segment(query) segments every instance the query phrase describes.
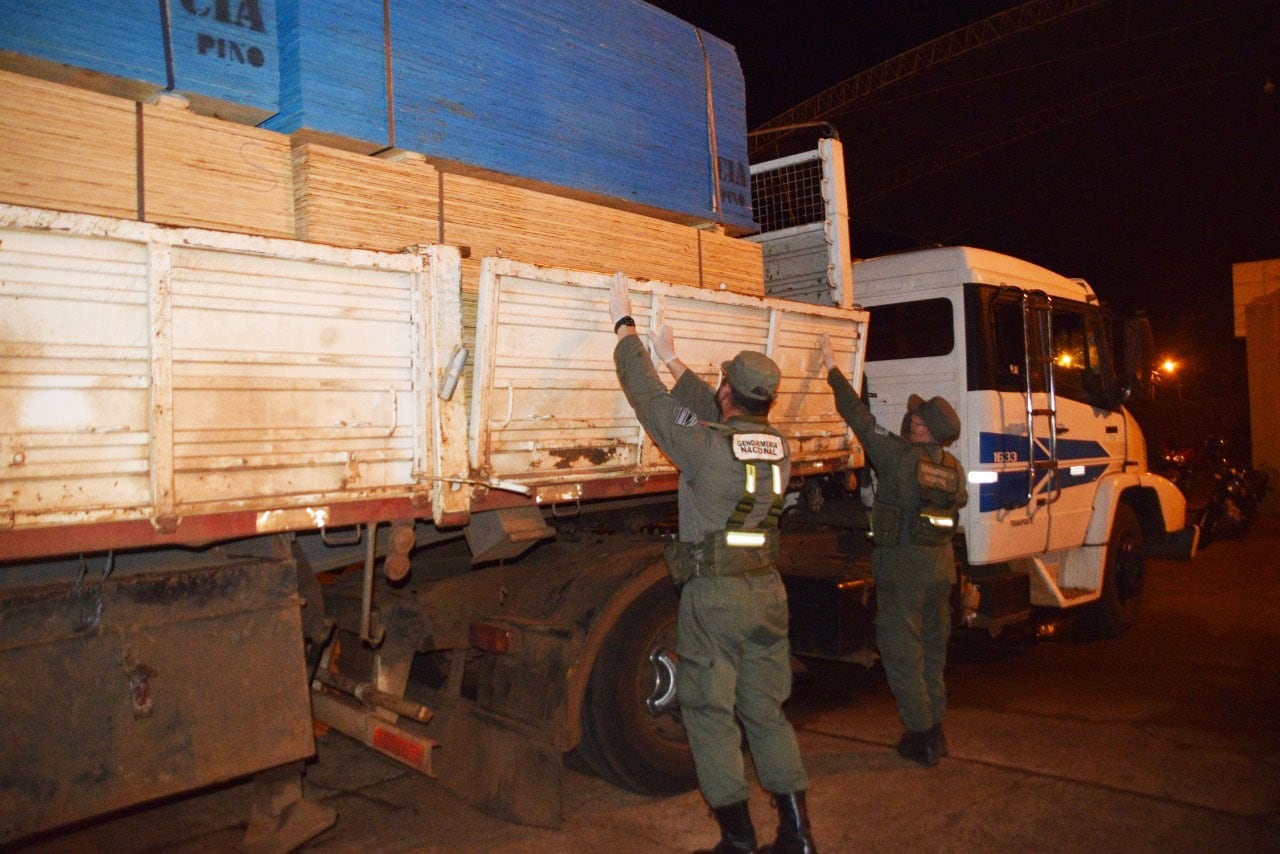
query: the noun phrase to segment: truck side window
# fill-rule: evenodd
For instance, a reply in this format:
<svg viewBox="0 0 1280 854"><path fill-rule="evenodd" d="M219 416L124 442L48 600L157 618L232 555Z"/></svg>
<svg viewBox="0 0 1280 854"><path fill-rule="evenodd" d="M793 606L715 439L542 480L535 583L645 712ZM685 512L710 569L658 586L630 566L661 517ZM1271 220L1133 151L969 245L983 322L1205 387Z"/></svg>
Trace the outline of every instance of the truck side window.
<svg viewBox="0 0 1280 854"><path fill-rule="evenodd" d="M1102 408L1109 408L1109 389L1114 382L1107 353L1108 346L1104 337L1105 331L1101 317L1089 310L1069 306L1055 308L1053 315L1053 351L1055 384L1058 395Z"/></svg>
<svg viewBox="0 0 1280 854"><path fill-rule="evenodd" d="M1053 333L1052 349L1053 367L1057 395L1084 402L1089 402L1085 389L1084 375L1090 368L1090 355L1096 361L1096 347L1090 347L1086 339L1084 318L1080 313L1069 310L1054 309L1052 321Z"/></svg>
<svg viewBox="0 0 1280 854"><path fill-rule="evenodd" d="M994 385L999 390L1019 391L1024 389L1026 384L1025 344L1023 329L1023 316L1021 303L1004 300L993 300L991 307L992 343L995 358L992 365ZM1039 388L1041 383L1039 366L1033 363L1033 388Z"/></svg>
<svg viewBox="0 0 1280 854"><path fill-rule="evenodd" d="M950 300L943 298L930 299L873 306L868 309L870 316L865 360L869 362L887 360L943 356L952 352L955 342L953 312Z"/></svg>

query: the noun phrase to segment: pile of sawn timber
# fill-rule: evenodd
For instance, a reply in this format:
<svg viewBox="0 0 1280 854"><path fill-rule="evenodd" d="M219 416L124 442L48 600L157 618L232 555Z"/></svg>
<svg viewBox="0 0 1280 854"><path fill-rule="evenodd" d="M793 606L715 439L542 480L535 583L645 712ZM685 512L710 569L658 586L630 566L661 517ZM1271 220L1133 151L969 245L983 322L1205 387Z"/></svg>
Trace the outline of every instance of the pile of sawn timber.
<svg viewBox="0 0 1280 854"><path fill-rule="evenodd" d="M166 225L197 227L384 251L399 251L408 246L435 243L464 246L470 251L463 270L464 321L472 330L481 257L500 256L542 265L598 272L622 271L631 277L758 295L764 293L760 246L710 229L690 226L432 164L419 154L395 151L372 157L292 139L282 134L199 115L169 103L143 104L0 70L0 202L131 219Z"/></svg>

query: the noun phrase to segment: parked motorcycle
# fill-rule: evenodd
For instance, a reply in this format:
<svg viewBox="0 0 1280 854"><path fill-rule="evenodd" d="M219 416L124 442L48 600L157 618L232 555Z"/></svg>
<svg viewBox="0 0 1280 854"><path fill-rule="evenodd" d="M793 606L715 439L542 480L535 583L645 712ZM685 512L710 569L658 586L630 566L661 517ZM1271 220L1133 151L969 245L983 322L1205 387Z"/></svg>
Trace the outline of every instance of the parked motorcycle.
<svg viewBox="0 0 1280 854"><path fill-rule="evenodd" d="M1204 547L1216 540L1242 536L1255 519L1268 487L1266 474L1253 469L1244 462L1229 440L1218 436L1211 436L1198 448L1171 449L1162 454L1162 472L1182 491L1188 502L1188 518L1200 526L1200 546Z"/></svg>

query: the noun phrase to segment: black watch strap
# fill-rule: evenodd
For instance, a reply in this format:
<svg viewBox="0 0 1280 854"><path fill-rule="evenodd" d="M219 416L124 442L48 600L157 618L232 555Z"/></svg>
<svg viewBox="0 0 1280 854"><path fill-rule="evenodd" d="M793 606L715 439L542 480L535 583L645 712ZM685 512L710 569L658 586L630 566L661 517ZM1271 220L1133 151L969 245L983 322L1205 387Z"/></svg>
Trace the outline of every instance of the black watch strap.
<svg viewBox="0 0 1280 854"><path fill-rule="evenodd" d="M636 325L634 318L629 315L625 315L616 321L614 330L615 334L624 326L629 326L634 328Z"/></svg>

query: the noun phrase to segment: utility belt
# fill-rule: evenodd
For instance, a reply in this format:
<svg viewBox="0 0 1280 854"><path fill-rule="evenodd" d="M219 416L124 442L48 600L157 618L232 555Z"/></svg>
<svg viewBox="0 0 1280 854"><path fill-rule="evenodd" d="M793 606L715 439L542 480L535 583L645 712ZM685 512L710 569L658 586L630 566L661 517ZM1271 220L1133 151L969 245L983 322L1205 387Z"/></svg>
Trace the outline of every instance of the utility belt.
<svg viewBox="0 0 1280 854"><path fill-rule="evenodd" d="M916 508L912 511L877 499L872 508L872 530L874 542L883 546L912 544L930 546L942 546L948 544L955 533L958 514L954 509L927 505Z"/></svg>
<svg viewBox="0 0 1280 854"><path fill-rule="evenodd" d="M698 543L672 542L663 550L676 586L694 577L725 577L763 575L775 571L778 553L778 538L776 530L744 529L714 531Z"/></svg>

